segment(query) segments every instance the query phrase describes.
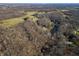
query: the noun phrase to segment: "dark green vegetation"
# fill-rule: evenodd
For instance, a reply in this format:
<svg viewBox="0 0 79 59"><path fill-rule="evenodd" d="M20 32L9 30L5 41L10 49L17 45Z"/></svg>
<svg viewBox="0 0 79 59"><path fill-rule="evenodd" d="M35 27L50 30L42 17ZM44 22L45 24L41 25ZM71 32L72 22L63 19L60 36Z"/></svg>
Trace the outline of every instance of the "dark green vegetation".
<svg viewBox="0 0 79 59"><path fill-rule="evenodd" d="M59 9L60 8L52 9L43 9L45 8L41 9L42 8L38 9L39 8L35 9L31 8L31 9L24 8L18 7L19 8L14 7L14 8L9 7L5 8L1 7L0 10L0 55L8 56L13 55L17 56L19 55L24 56L24 55L26 56L30 55L37 56L43 56L41 55L47 56L45 55L52 56L68 56L72 55L74 56L79 55L79 10L78 8L74 8L74 7L71 9L64 8L63 10L63 8Z"/></svg>

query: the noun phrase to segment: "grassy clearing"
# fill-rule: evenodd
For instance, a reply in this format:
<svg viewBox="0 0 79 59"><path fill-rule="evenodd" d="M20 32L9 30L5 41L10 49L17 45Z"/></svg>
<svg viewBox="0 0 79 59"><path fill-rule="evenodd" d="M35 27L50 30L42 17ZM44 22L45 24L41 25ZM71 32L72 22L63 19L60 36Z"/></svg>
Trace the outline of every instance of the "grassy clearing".
<svg viewBox="0 0 79 59"><path fill-rule="evenodd" d="M0 23L1 26L10 27L12 27L24 21L22 18L13 18L11 19L1 20Z"/></svg>
<svg viewBox="0 0 79 59"><path fill-rule="evenodd" d="M25 21L24 20L23 18L27 18L28 16L28 18L33 20L34 22L36 19L36 18L30 15L36 14L35 13L37 12L28 12L25 16L14 18L8 19L0 20L0 25L6 27L11 27L15 26L20 23Z"/></svg>
<svg viewBox="0 0 79 59"><path fill-rule="evenodd" d="M32 11L34 12L26 12L26 15L21 18L28 18L28 19L33 21L34 22L35 22L39 19L36 17L32 15L39 13L36 11Z"/></svg>

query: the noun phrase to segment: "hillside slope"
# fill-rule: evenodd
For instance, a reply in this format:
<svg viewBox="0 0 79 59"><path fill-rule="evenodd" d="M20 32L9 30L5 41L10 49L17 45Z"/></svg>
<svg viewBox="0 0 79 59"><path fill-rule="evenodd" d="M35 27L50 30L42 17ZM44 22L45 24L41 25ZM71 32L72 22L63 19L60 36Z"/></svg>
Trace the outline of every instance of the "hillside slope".
<svg viewBox="0 0 79 59"><path fill-rule="evenodd" d="M13 18L5 20L0 20L1 21L3 22L0 22L0 55L24 55L22 56L27 55L35 55L33 56L41 55L39 56L46 55L50 55L52 56L59 55L57 56L62 55L79 55L79 30L78 32L79 27L78 27L79 25L78 14L72 13L74 12L78 12L79 10L75 10L71 11L72 10L64 11L60 10L56 9L58 10L54 10L47 12L34 12L34 10L32 14L32 12L29 12L22 18L23 17L19 18ZM27 15L28 14L30 15ZM19 22L16 22L17 21Z"/></svg>

